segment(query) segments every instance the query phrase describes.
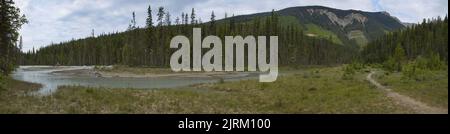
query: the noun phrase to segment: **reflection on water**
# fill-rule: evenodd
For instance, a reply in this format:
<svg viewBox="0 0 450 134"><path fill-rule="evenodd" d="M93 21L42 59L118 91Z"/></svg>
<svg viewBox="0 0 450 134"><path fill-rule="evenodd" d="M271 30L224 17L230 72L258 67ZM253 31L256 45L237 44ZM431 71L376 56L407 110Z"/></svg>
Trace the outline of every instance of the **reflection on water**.
<svg viewBox="0 0 450 134"><path fill-rule="evenodd" d="M219 78L201 77L166 77L144 78L106 78L91 76L85 76L57 74L51 72L60 71L74 70L87 69L93 69L93 67L85 66L57 67L59 68L40 66L22 66L14 72L12 76L14 79L29 82L42 84L43 87L37 92L40 94L44 94L44 95L53 93L60 86L66 85L67 86L82 86L95 87L118 88L135 88L142 89L165 88L172 88L185 86L202 83L208 83L217 82ZM245 75L238 76L225 78L227 80L234 80L250 78Z"/></svg>

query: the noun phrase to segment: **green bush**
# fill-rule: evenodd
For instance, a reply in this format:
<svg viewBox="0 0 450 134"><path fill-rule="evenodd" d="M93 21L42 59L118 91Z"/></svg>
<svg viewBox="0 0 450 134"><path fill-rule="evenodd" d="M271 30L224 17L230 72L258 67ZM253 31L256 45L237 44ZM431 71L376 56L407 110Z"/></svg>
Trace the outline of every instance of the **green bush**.
<svg viewBox="0 0 450 134"><path fill-rule="evenodd" d="M373 63L368 65L370 68L383 68L383 65L381 64L376 63Z"/></svg>
<svg viewBox="0 0 450 134"><path fill-rule="evenodd" d="M418 77L418 73L420 68L418 68L418 66L416 62L413 61L403 66L402 70L403 78L406 79L416 79Z"/></svg>
<svg viewBox="0 0 450 134"><path fill-rule="evenodd" d="M358 62L351 62L353 63L344 66L343 71L344 72L342 78L345 80L349 80L353 79L353 78L356 73L357 72L362 70L365 69L365 65ZM367 71L369 70L365 70L363 71Z"/></svg>
<svg viewBox="0 0 450 134"><path fill-rule="evenodd" d="M447 68L447 66L445 62L441 60L439 55L437 54L433 54L433 53L427 58L425 58L421 56L418 56L415 60L411 61L404 65L403 64L402 70L403 78L416 80L418 81L425 80L430 71L441 70Z"/></svg>
<svg viewBox="0 0 450 134"><path fill-rule="evenodd" d="M425 58L421 56L419 56L415 59L416 67L417 67L421 69L428 69L428 59Z"/></svg>
<svg viewBox="0 0 450 134"><path fill-rule="evenodd" d="M425 80L429 76L431 71L436 70L442 69L442 65L439 65L441 61L435 61L428 59L423 58L419 56L416 60L412 61L407 64L403 66L402 71L403 78L406 79L412 80L421 81ZM428 65L437 65L433 67ZM430 62L434 62L435 63L430 63Z"/></svg>
<svg viewBox="0 0 450 134"><path fill-rule="evenodd" d="M445 68L445 64L444 61L441 60L440 55L436 53L432 53L430 56L429 60L428 58L428 64L427 62L428 69L433 70L440 70Z"/></svg>
<svg viewBox="0 0 450 134"><path fill-rule="evenodd" d="M391 57L386 61L384 62L383 67L387 70L391 72L397 71L398 72L402 72L408 76L410 78L415 77L415 73L418 73L422 71L429 71L442 70L448 68L448 66L445 61L444 61L440 58L439 54L433 53L432 53L426 57L419 56L415 59L411 61L407 61L397 60L400 58ZM406 70L403 69L408 69Z"/></svg>
<svg viewBox="0 0 450 134"><path fill-rule="evenodd" d="M346 80L350 80L353 79L353 78L356 73L356 68L355 70L354 66L349 65L345 65L343 69L343 73L344 71L342 78L342 79Z"/></svg>
<svg viewBox="0 0 450 134"><path fill-rule="evenodd" d="M392 57L390 58L386 61L384 62L383 67L385 69L388 71L392 72L396 71L400 71L401 69L401 64L400 64L395 60L396 59Z"/></svg>
<svg viewBox="0 0 450 134"><path fill-rule="evenodd" d="M365 68L365 65L361 63L357 62L353 62L348 66L354 69L355 71L359 71Z"/></svg>

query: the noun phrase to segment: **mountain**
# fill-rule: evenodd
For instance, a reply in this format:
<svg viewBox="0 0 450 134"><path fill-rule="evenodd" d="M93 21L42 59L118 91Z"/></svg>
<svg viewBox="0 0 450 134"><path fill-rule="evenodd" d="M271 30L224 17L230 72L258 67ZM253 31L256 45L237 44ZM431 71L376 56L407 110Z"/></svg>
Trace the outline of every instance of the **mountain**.
<svg viewBox="0 0 450 134"><path fill-rule="evenodd" d="M388 32L392 32L406 27L404 24L395 17L386 12L367 12L355 10L343 10L320 6L305 6L303 7L293 7L275 11L281 18L280 20L283 25L295 25L304 29L306 35L310 36L326 38L331 38L334 43L341 44L355 44L361 46L365 45L369 42L383 35ZM266 17L271 15L271 12L266 12L254 14L231 17L226 19L234 19L239 22L251 21L253 19L257 17Z"/></svg>

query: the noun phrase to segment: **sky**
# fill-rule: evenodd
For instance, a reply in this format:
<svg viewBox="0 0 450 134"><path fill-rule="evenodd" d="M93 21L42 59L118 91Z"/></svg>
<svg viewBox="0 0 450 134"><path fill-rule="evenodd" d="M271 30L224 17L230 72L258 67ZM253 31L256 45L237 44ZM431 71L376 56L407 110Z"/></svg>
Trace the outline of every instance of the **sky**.
<svg viewBox="0 0 450 134"><path fill-rule="evenodd" d="M24 46L23 51L27 51L33 48L37 49L51 44L91 36L93 28L96 34L107 33L126 30L131 19L132 11L136 12L137 26L144 27L147 14L146 11L149 5L153 8L153 16L155 16L158 7L163 6L171 15L173 20L177 16L181 16L181 12L190 13L192 8L195 8L198 17L205 22L209 20L212 11L214 11L217 19L223 18L226 12L230 17L232 14L239 15L271 11L272 9L279 10L289 7L317 5L341 9L353 9L374 12L385 11L405 22L419 22L424 18L431 18L448 14L448 0L15 0L16 4L26 16L30 23L23 26L20 32L23 37Z"/></svg>

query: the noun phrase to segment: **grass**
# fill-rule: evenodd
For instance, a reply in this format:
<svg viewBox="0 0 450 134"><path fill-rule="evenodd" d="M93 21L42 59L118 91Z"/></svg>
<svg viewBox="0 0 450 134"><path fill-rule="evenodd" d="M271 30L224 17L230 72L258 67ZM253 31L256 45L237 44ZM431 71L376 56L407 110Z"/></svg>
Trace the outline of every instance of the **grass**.
<svg viewBox="0 0 450 134"><path fill-rule="evenodd" d="M359 30L353 30L355 31L351 31L348 35L350 39L354 39L355 40L357 44L359 44L362 49L369 41L366 38L363 32Z"/></svg>
<svg viewBox="0 0 450 134"><path fill-rule="evenodd" d="M338 44L343 45L343 43L336 34L317 25L313 24L306 24L306 34L313 35L314 35L320 38L329 39L329 37L332 37L331 41L334 43ZM280 19L281 25L286 26L299 26L300 28L300 24L299 19L293 16L281 16Z"/></svg>
<svg viewBox="0 0 450 134"><path fill-rule="evenodd" d="M283 113L294 114L314 113L314 114L337 113L410 113L410 111L396 105L380 91L371 86L363 78L366 74L361 72L355 75L355 79L343 81L341 67L333 67L331 68L313 68L291 71L293 75L279 77L277 81L273 83L260 83L256 80L251 80L235 82L222 82L215 84L201 84L183 88L151 90L119 89L93 88L68 86L64 87L60 87L58 91L50 96L26 96L22 91L28 88L34 88L36 87L16 81L12 81L19 84L8 85L9 89L7 94L2 94L0 102L0 113L87 113L91 114L96 113L140 113L151 114L155 113L172 114L185 113L189 114L216 113L222 113L226 114L235 113L242 114L246 113L267 114L279 114ZM17 86L22 88L18 90L13 88Z"/></svg>
<svg viewBox="0 0 450 134"><path fill-rule="evenodd" d="M390 73L382 72L375 77L382 84L389 87L395 91L405 95L409 96L433 106L444 108L448 108L448 70L444 70L440 71L431 71L426 74L426 79L418 81L404 78L401 73Z"/></svg>
<svg viewBox="0 0 450 134"><path fill-rule="evenodd" d="M6 89L0 91L0 113L19 113L23 112L21 111L30 107L34 104L34 102L28 100L31 100L27 98L35 98L33 97L28 96L30 92L37 91L41 86L42 85L32 83L28 83L11 79L12 78L6 78L2 80L4 80ZM21 99L26 98L28 99L23 100Z"/></svg>
<svg viewBox="0 0 450 134"><path fill-rule="evenodd" d="M334 43L338 44L343 45L343 43L336 34L328 30L326 30L322 28L321 27L314 24L306 24L307 29L306 34L313 34L321 38L329 39L327 38L332 37L331 41Z"/></svg>

